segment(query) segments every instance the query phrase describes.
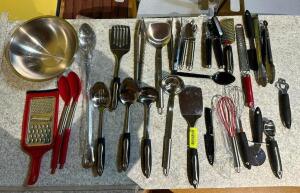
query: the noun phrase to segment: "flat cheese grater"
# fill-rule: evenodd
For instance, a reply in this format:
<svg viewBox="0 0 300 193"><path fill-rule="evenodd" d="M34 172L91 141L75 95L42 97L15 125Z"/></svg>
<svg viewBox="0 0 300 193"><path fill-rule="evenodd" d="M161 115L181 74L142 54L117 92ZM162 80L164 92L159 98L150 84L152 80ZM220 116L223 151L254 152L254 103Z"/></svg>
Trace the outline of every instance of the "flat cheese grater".
<svg viewBox="0 0 300 193"><path fill-rule="evenodd" d="M28 173L27 180L25 183L27 185L31 185L35 184L38 178L39 174L40 166L43 154L50 150L53 147L55 136L57 132L58 104L59 104L59 93L57 89L52 90L40 91L28 91L26 95L26 99L24 111L22 128L21 145L23 149L31 158L30 168Z"/></svg>

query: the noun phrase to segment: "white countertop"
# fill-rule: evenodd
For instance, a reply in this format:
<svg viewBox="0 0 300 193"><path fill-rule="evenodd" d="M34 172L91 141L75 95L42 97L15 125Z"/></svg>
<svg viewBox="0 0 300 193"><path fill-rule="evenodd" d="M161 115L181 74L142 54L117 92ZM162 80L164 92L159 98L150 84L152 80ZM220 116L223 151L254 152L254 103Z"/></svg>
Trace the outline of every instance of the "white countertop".
<svg viewBox="0 0 300 193"><path fill-rule="evenodd" d="M82 107L79 105L74 121L71 137L67 162L63 170L58 170L55 175L50 175L50 161L51 155L49 151L43 158L39 180L35 187L63 189L93 189L110 188L117 189L121 186L133 188L137 185L143 188L155 189L178 188L192 188L187 180L186 167L186 123L180 114L178 102L176 97L173 127L173 139L171 169L168 178L163 175L161 164L162 156L162 146L165 124L165 114L159 116L153 107L151 111L153 164L151 177L147 180L142 173L140 163L139 147L143 129L142 104L134 104L132 109L131 132L132 144L130 166L126 173L118 173L116 167L117 142L123 127L124 106L120 104L116 112L105 114L104 134L106 138L107 148L106 167L102 177L93 177L91 170L83 169L81 165L81 158L79 154L79 132L81 125ZM269 85L264 88L257 85L252 77L252 80L256 105L260 107L264 116L274 121L277 129L276 137L280 150L283 168L283 177L280 181L272 173L268 160L260 167L254 167L250 170L243 168L240 174L235 173L233 167L224 165L221 158L216 155L216 166L212 167L208 164L205 154L203 136L205 132L204 115L196 122L199 129L199 149L200 179L199 188L243 187L283 186L300 186L300 166L299 162L300 150L297 144L300 140L299 131L300 122L298 118L300 111L300 80L299 76L300 70L299 66L300 56L298 48L300 44L300 17L284 16L261 16L260 19L268 19L274 62L276 69L276 81L279 77L285 78L290 85L289 91L292 110L293 121L291 130L284 129L280 121L278 103L278 92L274 85ZM21 188L27 173L27 168L30 158L20 150L21 127L26 90L54 88L55 80L41 83L34 83L26 81L14 75L4 59L1 65L0 78L0 139L0 172L1 176L0 183L0 189L15 188ZM109 47L108 28L114 24L122 24L129 25L133 31L135 20L70 20L77 30L83 22L89 23L97 33L97 41L91 76L92 82L102 81L109 85L112 77L112 70L114 66L114 59ZM211 98L214 94L221 94L223 88L208 80L183 78L186 85L196 85L202 88L205 107L209 107ZM146 49L143 81L154 86L154 59L155 49L147 44ZM129 53L122 58L120 74L121 79L133 75L133 44ZM200 67L200 49L199 40L202 33L198 32L196 44L194 68L195 72L211 74L217 70L214 58L212 70ZM0 28L0 48L3 48L5 38L16 23L9 23L6 27ZM238 79L233 85L240 85L236 43L233 47L235 66L234 73ZM244 129L251 139L248 112L245 108L242 118ZM163 49L163 69L167 71L167 60L166 49ZM80 74L80 67L78 57L71 68ZM0 26L6 26L6 20L1 17ZM216 146L220 152L223 146L217 141ZM220 171L228 171L227 177L220 175ZM196 23L201 26L202 18L196 18ZM235 23L241 23L241 17L235 17ZM165 107L167 102L167 95L165 95ZM223 164L224 170L220 169Z"/></svg>

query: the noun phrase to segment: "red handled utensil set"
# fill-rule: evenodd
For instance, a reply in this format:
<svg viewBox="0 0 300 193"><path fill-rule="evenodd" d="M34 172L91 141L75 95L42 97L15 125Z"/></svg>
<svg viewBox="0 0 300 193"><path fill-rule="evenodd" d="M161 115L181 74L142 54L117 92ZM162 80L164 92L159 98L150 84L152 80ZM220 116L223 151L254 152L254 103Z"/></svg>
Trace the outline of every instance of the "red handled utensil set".
<svg viewBox="0 0 300 193"><path fill-rule="evenodd" d="M81 92L81 82L77 74L71 71L68 75L59 77L57 84L59 89L50 90L32 91L28 91L26 95L26 99L24 111L22 131L21 144L23 149L31 158L29 173L24 185L32 185L36 183L38 179L41 161L42 161L42 156L48 151L52 149L51 170L51 174L55 173L58 164L60 164L60 169L62 169L66 161L68 147L73 119L76 108L76 105ZM59 122L57 127L59 109L59 95L64 103L64 106L60 116Z"/></svg>

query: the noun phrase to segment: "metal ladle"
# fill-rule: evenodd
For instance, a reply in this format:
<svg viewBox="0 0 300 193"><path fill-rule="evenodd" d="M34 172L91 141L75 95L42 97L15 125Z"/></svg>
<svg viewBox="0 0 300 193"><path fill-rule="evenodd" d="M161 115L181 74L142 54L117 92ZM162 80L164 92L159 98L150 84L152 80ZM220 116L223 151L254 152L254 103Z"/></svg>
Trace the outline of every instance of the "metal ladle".
<svg viewBox="0 0 300 193"><path fill-rule="evenodd" d="M94 31L91 27L91 26L86 23L82 24L79 30L79 43L80 53L85 70L85 74L82 76L85 76L85 88L83 89L85 92L83 102L86 106L85 105L86 115L86 123L87 127L88 127L86 131L84 131L84 137L83 142L84 140L83 150L82 165L87 168L91 167L93 166L95 161L93 145L92 144L92 137L93 133L92 122L92 105L90 99L90 92L89 94L90 86L89 79L90 71L90 67L93 55L93 51L95 48L96 40L96 36Z"/></svg>
<svg viewBox="0 0 300 193"><path fill-rule="evenodd" d="M92 88L91 91L91 95L93 103L94 103L94 107L98 108L99 112L98 136L98 138L95 147L97 149L97 153L96 166L98 175L101 176L104 170L105 160L105 139L103 136L103 124L104 110L109 107L110 101L110 94L108 89L104 83L102 82L96 82Z"/></svg>
<svg viewBox="0 0 300 193"><path fill-rule="evenodd" d="M139 93L139 89L137 83L131 78L127 78L123 80L123 81L120 88L120 99L121 101L126 107L124 122L123 134L122 139L121 163L121 168L124 171L126 171L129 165L130 155L130 130L129 126L130 112L130 106L138 99Z"/></svg>
<svg viewBox="0 0 300 193"><path fill-rule="evenodd" d="M164 105L163 98L163 92L161 87L162 85L162 48L166 45L167 45L170 40L171 36L171 27L169 23L157 22L153 23L149 23L146 32L147 40L156 48L155 63L155 87L158 92L158 99L156 105L158 109L158 113L162 115Z"/></svg>
<svg viewBox="0 0 300 193"><path fill-rule="evenodd" d="M142 145L141 150L141 162L143 174L148 178L150 177L152 165L151 141L149 132L150 122L150 108L152 103L156 101L158 97L158 93L156 89L152 87L143 87L142 89L141 87L140 95L138 100L144 105L144 131L142 140L141 145Z"/></svg>
<svg viewBox="0 0 300 193"><path fill-rule="evenodd" d="M166 77L163 81L163 83L162 87L165 92L169 94L168 104L167 109L166 122L164 139L163 150L163 158L162 162L163 172L166 177L169 173L171 156L172 133L172 130L173 112L175 95L179 94L184 88L184 83L182 79L177 76L173 75L171 75Z"/></svg>

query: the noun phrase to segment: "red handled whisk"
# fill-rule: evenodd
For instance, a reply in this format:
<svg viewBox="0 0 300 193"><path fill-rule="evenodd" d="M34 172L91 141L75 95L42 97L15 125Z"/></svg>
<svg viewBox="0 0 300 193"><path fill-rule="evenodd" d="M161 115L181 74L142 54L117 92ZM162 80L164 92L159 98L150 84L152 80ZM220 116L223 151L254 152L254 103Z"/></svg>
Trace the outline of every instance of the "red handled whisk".
<svg viewBox="0 0 300 193"><path fill-rule="evenodd" d="M216 110L220 121L223 125L227 132L231 140L233 153L234 163L234 167L236 171L236 172L240 172L240 163L238 149L236 137L236 107L233 100L230 97L226 96L223 96L219 97L217 102L216 105Z"/></svg>

